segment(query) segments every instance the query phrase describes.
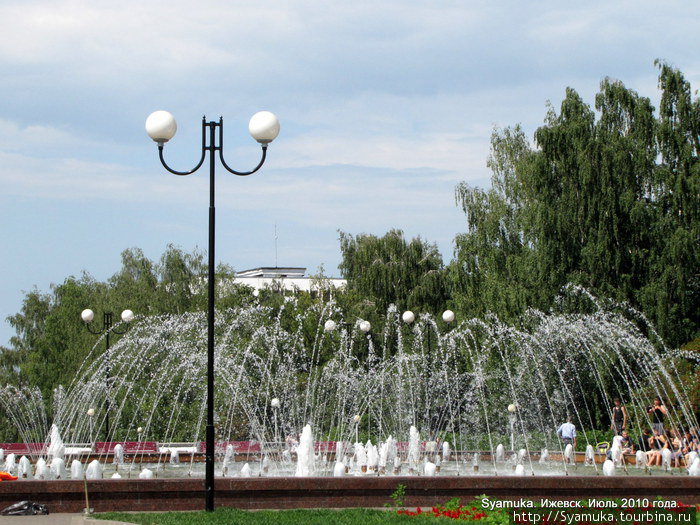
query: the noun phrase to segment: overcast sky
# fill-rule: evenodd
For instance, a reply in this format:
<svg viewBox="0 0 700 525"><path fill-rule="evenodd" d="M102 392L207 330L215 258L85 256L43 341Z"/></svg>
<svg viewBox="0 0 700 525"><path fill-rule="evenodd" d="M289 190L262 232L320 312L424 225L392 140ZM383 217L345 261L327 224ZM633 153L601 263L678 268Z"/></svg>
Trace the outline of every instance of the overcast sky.
<svg viewBox="0 0 700 525"><path fill-rule="evenodd" d="M191 169L198 158L202 116L225 119L226 161L237 169L250 169L258 160L259 148L246 132L250 115L263 108L279 115L282 132L270 148L266 167L245 179L217 172L217 258L239 270L275 264L275 223L278 231L277 263L316 269L323 264L327 274L338 275L338 231L382 234L394 227L437 244L446 262L452 258L454 234L464 230L465 219L454 204L454 186L461 181L484 187L489 184L487 161L491 129L521 123L530 137L543 120L548 99L557 107L569 85L591 103L602 78L609 75L657 102L655 58L661 58L681 69L696 89L700 84L700 3L684 1L411 1L150 1L0 0L0 218L3 243L0 270L0 346L14 333L4 318L19 311L25 290L43 290L85 270L102 280L119 270L121 252L128 247L141 247L149 258L158 259L169 242L188 251L207 248L207 170L188 177L174 177L159 166L156 147L144 133L144 120L152 110L167 109L178 119L178 134L166 147L166 156L177 170Z"/></svg>

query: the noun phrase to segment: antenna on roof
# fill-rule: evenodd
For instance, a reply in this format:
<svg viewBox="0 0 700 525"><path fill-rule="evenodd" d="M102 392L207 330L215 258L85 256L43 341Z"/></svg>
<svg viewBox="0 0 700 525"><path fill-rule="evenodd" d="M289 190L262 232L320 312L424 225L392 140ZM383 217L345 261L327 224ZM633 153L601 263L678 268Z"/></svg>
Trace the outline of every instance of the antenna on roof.
<svg viewBox="0 0 700 525"><path fill-rule="evenodd" d="M275 242L275 266L277 269L278 265L278 248L277 243L278 239L277 230L277 226L275 222L274 226L275 232L275 238L274 236Z"/></svg>

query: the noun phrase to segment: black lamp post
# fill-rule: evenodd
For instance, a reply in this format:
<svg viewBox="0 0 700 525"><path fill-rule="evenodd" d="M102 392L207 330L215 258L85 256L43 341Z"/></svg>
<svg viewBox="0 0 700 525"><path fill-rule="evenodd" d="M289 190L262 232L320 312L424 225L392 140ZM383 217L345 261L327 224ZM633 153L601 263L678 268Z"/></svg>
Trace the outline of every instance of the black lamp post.
<svg viewBox="0 0 700 525"><path fill-rule="evenodd" d="M173 115L166 111L156 111L146 119L146 132L157 143L160 161L167 171L176 175L188 175L197 171L204 162L207 152L209 152L209 173L210 177L209 194L210 198L208 240L208 327L207 350L207 413L206 436L205 481L205 510L214 511L214 471L215 449L214 408L214 324L215 292L215 163L217 151L221 163L226 170L236 175L243 176L249 175L259 170L265 161L268 144L276 138L280 130L279 122L274 114L264 111L255 114L251 119L249 125L249 132L262 146L262 158L253 170L246 172L239 172L230 168L224 160L223 149L223 120L207 122L205 116L202 120L202 152L200 160L192 170L182 172L174 170L166 164L163 154L164 144L174 136L177 129L177 125ZM207 142L207 128L209 137Z"/></svg>
<svg viewBox="0 0 700 525"><path fill-rule="evenodd" d="M105 432L105 440L109 439L110 428L109 419L110 403L109 399L110 393L109 383L110 379L110 357L109 353L110 347L110 334L113 333L121 335L127 331L134 316L133 312L127 309L122 312L121 318L124 323L123 329L113 328L113 312L103 312L103 323L101 328L97 329L92 324L94 317L94 312L90 309L84 309L81 314L81 318L90 332L96 335L105 335L106 348L105 352L106 362L106 396L105 407L106 411L105 420L106 427Z"/></svg>

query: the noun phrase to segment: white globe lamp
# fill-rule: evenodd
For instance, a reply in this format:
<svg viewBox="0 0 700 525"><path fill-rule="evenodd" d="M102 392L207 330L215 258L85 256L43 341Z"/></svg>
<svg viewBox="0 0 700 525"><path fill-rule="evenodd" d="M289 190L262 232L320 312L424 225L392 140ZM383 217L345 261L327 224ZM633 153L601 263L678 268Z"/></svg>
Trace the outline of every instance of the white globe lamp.
<svg viewBox="0 0 700 525"><path fill-rule="evenodd" d="M415 315L412 311L408 310L409 311L405 311L402 315L402 319L405 323L410 324L415 321Z"/></svg>
<svg viewBox="0 0 700 525"><path fill-rule="evenodd" d="M134 318L134 314L132 310L128 309L127 309L122 312L121 317L122 321L128 323L130 323Z"/></svg>
<svg viewBox="0 0 700 525"><path fill-rule="evenodd" d="M280 131L280 125L279 121L275 115L268 111L261 111L252 116L249 122L249 132L252 137L261 144L266 145L273 141L278 135Z"/></svg>
<svg viewBox="0 0 700 525"><path fill-rule="evenodd" d="M150 114L146 120L145 127L147 133L151 139L161 145L173 138L177 130L177 124L173 115L167 111L159 110Z"/></svg>
<svg viewBox="0 0 700 525"><path fill-rule="evenodd" d="M455 319L455 315L453 311L451 310L447 310L443 312L442 317L443 321L447 323L452 323Z"/></svg>

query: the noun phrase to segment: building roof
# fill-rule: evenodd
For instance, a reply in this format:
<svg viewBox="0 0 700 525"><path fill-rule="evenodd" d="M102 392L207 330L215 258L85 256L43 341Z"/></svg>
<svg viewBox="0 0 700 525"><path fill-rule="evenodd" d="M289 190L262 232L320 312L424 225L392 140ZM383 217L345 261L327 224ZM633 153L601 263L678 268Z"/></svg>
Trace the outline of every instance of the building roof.
<svg viewBox="0 0 700 525"><path fill-rule="evenodd" d="M255 289L260 289L271 286L276 285L288 290L312 291L327 287L334 289L340 288L346 286L346 280L337 278L325 278L321 281L305 276L306 267L260 267L258 268L250 269L236 273L236 281L240 283L251 287Z"/></svg>
<svg viewBox="0 0 700 525"><path fill-rule="evenodd" d="M306 271L306 267L260 267L258 268L250 269L239 272L236 273L236 277L258 277L281 278L303 278Z"/></svg>

